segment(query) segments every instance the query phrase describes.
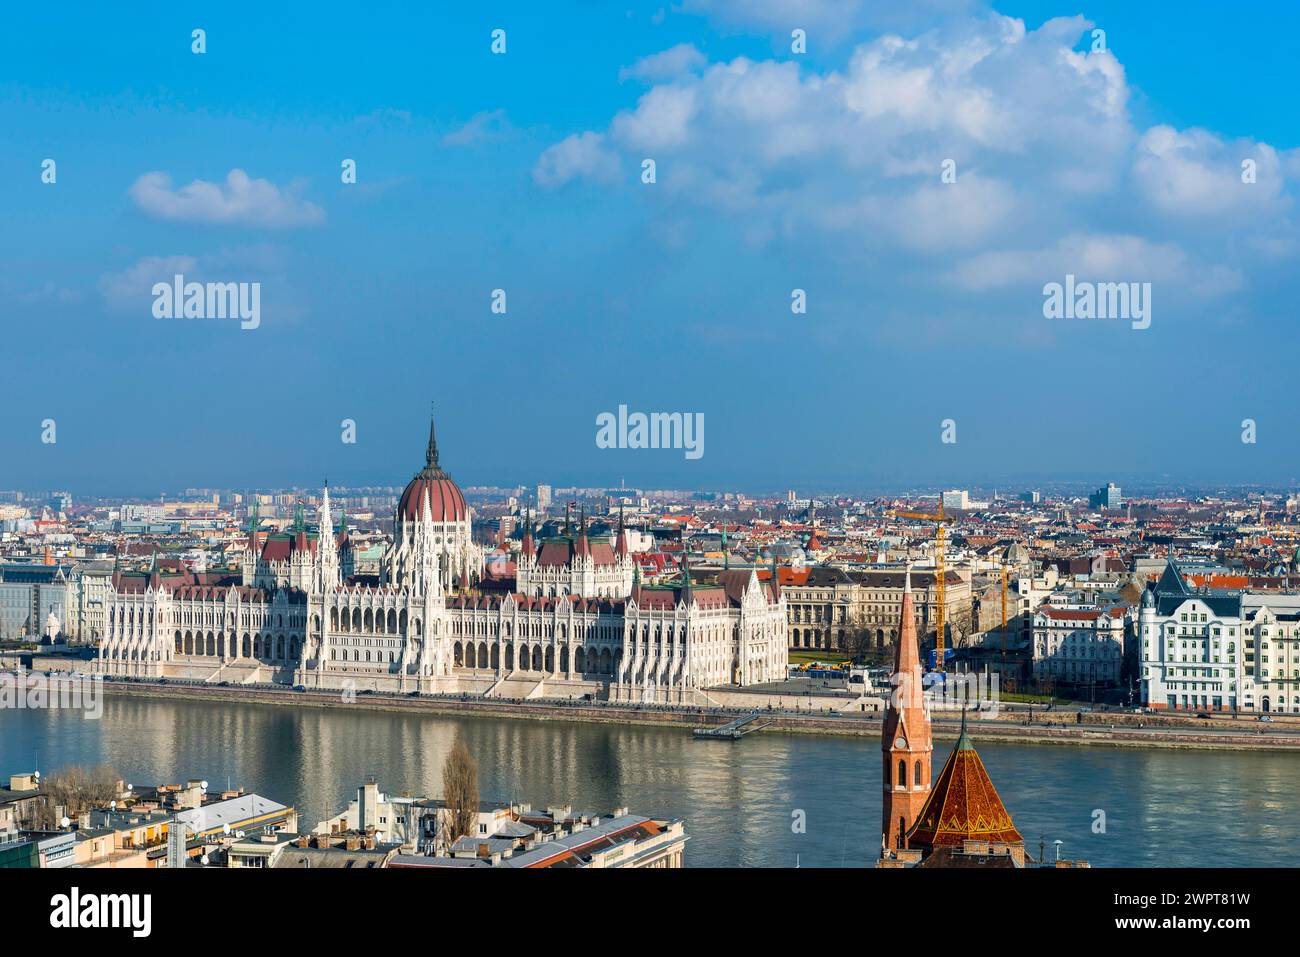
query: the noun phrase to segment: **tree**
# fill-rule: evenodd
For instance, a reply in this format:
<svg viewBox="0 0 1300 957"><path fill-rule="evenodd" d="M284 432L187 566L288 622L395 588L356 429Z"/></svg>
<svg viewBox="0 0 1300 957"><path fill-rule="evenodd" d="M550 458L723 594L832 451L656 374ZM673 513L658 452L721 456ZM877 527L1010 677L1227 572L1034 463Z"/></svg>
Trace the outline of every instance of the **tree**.
<svg viewBox="0 0 1300 957"><path fill-rule="evenodd" d="M56 826L58 821L55 816L62 807L62 814L74 820L81 814L94 808L105 807L122 792L122 779L115 769L105 763L92 768L76 765L69 766L52 775L43 782L43 789L47 796L45 812L47 826Z"/></svg>
<svg viewBox="0 0 1300 957"><path fill-rule="evenodd" d="M886 647L876 648L876 633L868 619L868 613L864 607L856 606L850 613L850 619L844 631L839 649L851 656L851 660L856 664L861 665L873 662L890 660L890 649Z"/></svg>
<svg viewBox="0 0 1300 957"><path fill-rule="evenodd" d="M443 765L443 788L446 807L444 837L444 844L448 850L459 838L472 834L476 823L479 807L478 774L477 763L458 733L455 741Z"/></svg>

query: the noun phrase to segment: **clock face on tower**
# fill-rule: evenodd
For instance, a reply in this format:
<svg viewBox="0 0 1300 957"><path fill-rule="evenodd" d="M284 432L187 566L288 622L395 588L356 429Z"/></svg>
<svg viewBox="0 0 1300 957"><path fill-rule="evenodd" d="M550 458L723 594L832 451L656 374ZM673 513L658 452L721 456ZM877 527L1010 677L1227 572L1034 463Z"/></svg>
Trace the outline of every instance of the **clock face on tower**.
<svg viewBox="0 0 1300 957"><path fill-rule="evenodd" d="M900 749L898 750L906 749L907 745L906 740L901 736L895 739L894 745L895 749Z"/></svg>

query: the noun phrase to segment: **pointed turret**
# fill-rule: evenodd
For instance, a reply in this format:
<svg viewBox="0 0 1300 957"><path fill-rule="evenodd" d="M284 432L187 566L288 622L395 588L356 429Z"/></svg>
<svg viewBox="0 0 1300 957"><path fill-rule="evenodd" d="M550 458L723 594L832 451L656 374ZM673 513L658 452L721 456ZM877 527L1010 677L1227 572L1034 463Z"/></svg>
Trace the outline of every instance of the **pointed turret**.
<svg viewBox="0 0 1300 957"><path fill-rule="evenodd" d="M318 527L316 565L317 571L316 585L321 591L332 591L339 581L338 553L330 509L328 484L327 480L322 495L322 500L318 515Z"/></svg>
<svg viewBox="0 0 1300 957"><path fill-rule="evenodd" d="M907 835L915 824L930 792L931 783L932 735L930 718L924 697L923 680L910 579L910 566L906 571L900 614L892 689L882 728L882 858L909 846Z"/></svg>
<svg viewBox="0 0 1300 957"><path fill-rule="evenodd" d="M258 546L258 528L259 524L257 499L254 497L249 518L249 528L247 544L247 548L250 554L256 555Z"/></svg>
<svg viewBox="0 0 1300 957"><path fill-rule="evenodd" d="M318 515L318 554L335 553L337 545L334 533L334 527L330 509L328 485L326 481L322 496L322 501Z"/></svg>
<svg viewBox="0 0 1300 957"><path fill-rule="evenodd" d="M523 536L521 544L521 553L529 558L535 557L535 546L533 536L533 525L531 512L529 512L525 521Z"/></svg>
<svg viewBox="0 0 1300 957"><path fill-rule="evenodd" d="M629 551L626 528L625 529L623 507L620 503L618 533L615 554L621 558L625 558L629 555Z"/></svg>
<svg viewBox="0 0 1300 957"><path fill-rule="evenodd" d="M681 597L682 603L689 604L693 598L693 584L686 552L684 546L681 561L681 574L682 580Z"/></svg>
<svg viewBox="0 0 1300 957"><path fill-rule="evenodd" d="M590 557L591 553L590 544L587 533L587 527L584 507L580 511L580 517L579 532L575 548L575 555L579 557Z"/></svg>
<svg viewBox="0 0 1300 957"><path fill-rule="evenodd" d="M430 417L429 434L426 452L426 468L435 469L439 467L439 457L436 439L434 417L431 409Z"/></svg>
<svg viewBox="0 0 1300 957"><path fill-rule="evenodd" d="M900 612L899 638L895 652L895 663L894 674L899 675L912 675L915 671L918 689L921 670L919 646L915 621L915 609L911 591L909 566L905 574L905 582Z"/></svg>

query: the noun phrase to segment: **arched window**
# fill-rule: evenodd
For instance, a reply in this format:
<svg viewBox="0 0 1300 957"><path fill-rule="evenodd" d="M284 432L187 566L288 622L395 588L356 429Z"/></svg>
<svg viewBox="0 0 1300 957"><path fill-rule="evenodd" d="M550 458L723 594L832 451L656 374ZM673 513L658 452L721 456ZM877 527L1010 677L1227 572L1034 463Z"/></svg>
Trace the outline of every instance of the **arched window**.
<svg viewBox="0 0 1300 957"><path fill-rule="evenodd" d="M897 782L898 781L898 786L905 787L907 778L905 761L901 759L898 762Z"/></svg>
<svg viewBox="0 0 1300 957"><path fill-rule="evenodd" d="M920 760L914 762L914 778L913 785L919 787L922 783L922 764Z"/></svg>

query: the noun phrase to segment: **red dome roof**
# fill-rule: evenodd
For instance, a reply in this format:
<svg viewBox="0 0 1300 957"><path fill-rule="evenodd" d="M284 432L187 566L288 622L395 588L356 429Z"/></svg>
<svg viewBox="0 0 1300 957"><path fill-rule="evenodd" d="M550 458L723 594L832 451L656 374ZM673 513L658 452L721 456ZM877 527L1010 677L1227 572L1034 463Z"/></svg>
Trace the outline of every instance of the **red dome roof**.
<svg viewBox="0 0 1300 957"><path fill-rule="evenodd" d="M461 492L449 477L433 478L425 477L422 472L410 482L402 494L398 507L398 516L406 520L418 521L422 518L423 498L427 491L432 522L462 521L468 516L466 503Z"/></svg>
<svg viewBox="0 0 1300 957"><path fill-rule="evenodd" d="M432 418L429 439L426 455L426 465L407 485L399 501L397 512L397 520L419 521L422 517L424 500L427 494L431 519L436 523L468 520L468 509L462 493L447 473L440 468Z"/></svg>

